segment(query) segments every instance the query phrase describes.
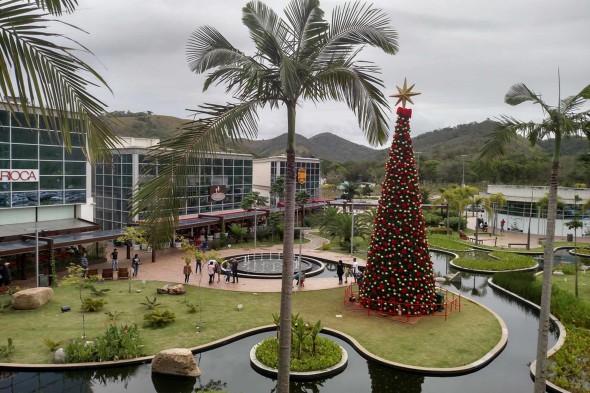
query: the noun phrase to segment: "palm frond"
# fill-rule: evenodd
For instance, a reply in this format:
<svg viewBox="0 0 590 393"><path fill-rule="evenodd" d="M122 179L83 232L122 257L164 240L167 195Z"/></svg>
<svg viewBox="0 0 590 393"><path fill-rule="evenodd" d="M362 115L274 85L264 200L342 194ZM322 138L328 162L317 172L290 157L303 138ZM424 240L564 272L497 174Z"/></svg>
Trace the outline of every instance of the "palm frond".
<svg viewBox="0 0 590 393"><path fill-rule="evenodd" d="M186 56L190 70L197 73L201 73L207 70L221 66L240 64L246 60L246 56L240 51L233 47L215 28L208 26L204 26L195 30L189 37L186 52Z"/></svg>
<svg viewBox="0 0 590 393"><path fill-rule="evenodd" d="M370 45L379 48L389 54L394 54L398 52L397 33L391 26L388 16L381 10L373 8L371 5L355 2L339 6L334 9L329 32L324 45L318 57L324 59L328 59L341 56L343 52L348 53L350 47L358 45Z"/></svg>
<svg viewBox="0 0 590 393"><path fill-rule="evenodd" d="M357 119L362 130L369 143L374 146L386 143L389 137L388 118L386 114L390 107L382 93L383 84L381 80L373 75L378 72L378 68L374 67L369 63L362 65L358 63L344 63L337 67L330 67L317 75L318 84L314 87L324 92L319 94L315 91L309 93L310 97L314 95L325 95L335 100L344 101L353 112L357 115Z"/></svg>
<svg viewBox="0 0 590 393"><path fill-rule="evenodd" d="M504 156L506 152L506 148L517 134L521 123L515 119L507 116L501 116L500 120L496 122L496 126L495 129L484 142L484 144L479 154L475 160L473 167L475 170L479 170L483 166L488 165L488 162Z"/></svg>
<svg viewBox="0 0 590 393"><path fill-rule="evenodd" d="M46 18L35 5L24 2L9 1L2 4L0 19L0 39L2 40L0 64L0 89L5 96L19 97L17 101L8 102L13 111L16 104L24 114L26 121L30 124L33 107L37 106L45 123L54 130L62 130L64 144L69 148L70 133L79 131L74 125L86 127L81 132L98 132L93 136L88 133L88 142L98 143L85 152L91 161L110 157L109 149L114 148L118 139L104 116L106 105L87 91L88 86L108 86L102 77L92 68L72 53L76 51L90 52L80 44L60 34L47 32L46 25L56 21ZM65 39L74 44L73 48L55 44L49 39Z"/></svg>
<svg viewBox="0 0 590 393"><path fill-rule="evenodd" d="M513 106L521 104L521 103L530 101L541 106L544 110L548 111L552 108L542 100L540 95L538 95L529 89L524 83L519 83L512 86L505 95L504 101L508 104Z"/></svg>
<svg viewBox="0 0 590 393"><path fill-rule="evenodd" d="M570 113L575 111L582 107L586 102L586 101L590 99L590 84L584 88L577 94L566 98L561 100L560 105L560 111L563 113Z"/></svg>
<svg viewBox="0 0 590 393"><path fill-rule="evenodd" d="M286 23L270 8L260 1L255 0L249 2L242 10L242 19L243 23L249 30L250 36L260 55L270 63L278 66L281 62L284 55L282 51L292 49L289 44L290 29Z"/></svg>
<svg viewBox="0 0 590 393"><path fill-rule="evenodd" d="M195 120L185 124L175 134L173 138L161 142L148 156L148 160L153 164L149 173L158 173L155 177L147 179L133 196L133 207L130 215L141 215L148 227L152 228L153 236L159 239L164 239L172 234L175 226L178 222L180 205L183 198L187 197L187 182L190 177L195 175L196 162L208 155L213 155L229 139L234 140L240 137L252 138L256 137L257 127L257 116L256 111L260 105L259 101L222 106L209 104L201 106L195 113ZM197 119L197 115L206 115L207 117Z"/></svg>
<svg viewBox="0 0 590 393"><path fill-rule="evenodd" d="M299 60L305 59L309 58L311 54L315 52L321 40L321 36L327 31L329 27L328 23L324 19L324 12L319 6L319 0L292 0L285 10L286 17L293 29L292 33L293 35L297 52L294 57Z"/></svg>
<svg viewBox="0 0 590 393"><path fill-rule="evenodd" d="M57 16L61 15L64 12L69 13L73 12L78 4L78 0L35 0L37 7L41 9L46 10L50 13Z"/></svg>

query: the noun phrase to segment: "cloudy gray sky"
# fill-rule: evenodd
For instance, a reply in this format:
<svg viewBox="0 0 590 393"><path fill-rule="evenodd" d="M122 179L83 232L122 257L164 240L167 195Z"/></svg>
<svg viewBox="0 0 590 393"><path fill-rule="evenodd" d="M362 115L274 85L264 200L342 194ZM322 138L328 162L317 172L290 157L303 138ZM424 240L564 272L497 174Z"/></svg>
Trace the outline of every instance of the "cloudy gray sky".
<svg viewBox="0 0 590 393"><path fill-rule="evenodd" d="M386 95L393 94L406 77L422 95L416 97L411 131L415 135L448 126L494 118L500 114L513 115L522 120L541 119L540 108L527 104L511 107L503 103L504 93L515 83L524 82L550 104L558 100L557 69L561 71L561 96L573 95L590 82L590 0L418 0L373 0L373 4L387 13L399 36L399 54L387 56L370 49L364 51L360 58L374 61L382 69ZM220 87L202 93L203 77L190 73L185 57L185 48L190 32L203 25L215 26L235 46L248 53L254 53L247 32L241 21L241 8L246 4L245 0L82 0L76 13L62 19L85 30L89 34L82 34L69 29L64 30L94 52L95 58L88 59L105 78L114 94L98 93L111 110L151 111L158 114L189 118L187 110L205 102L224 103L231 100ZM331 132L357 143L366 144L353 114L341 103L305 103L298 113L297 132L309 137L322 132ZM280 109L261 113L258 139L268 139L286 132L286 112ZM334 7L344 1L321 0L321 5L329 18ZM267 0L267 4L281 15L287 1Z"/></svg>

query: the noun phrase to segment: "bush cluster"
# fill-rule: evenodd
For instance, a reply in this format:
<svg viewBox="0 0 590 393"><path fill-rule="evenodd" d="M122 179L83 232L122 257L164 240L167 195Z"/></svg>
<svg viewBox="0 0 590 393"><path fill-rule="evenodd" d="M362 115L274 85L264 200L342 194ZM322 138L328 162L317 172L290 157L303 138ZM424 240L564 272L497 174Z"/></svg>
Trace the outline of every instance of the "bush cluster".
<svg viewBox="0 0 590 393"><path fill-rule="evenodd" d="M101 336L96 337L94 341L88 341L81 339L69 341L64 348L66 353L66 362L71 363L96 362L117 360L137 358L144 355L143 350L143 341L139 330L136 325L109 325Z"/></svg>
<svg viewBox="0 0 590 393"><path fill-rule="evenodd" d="M325 369L336 365L342 359L342 351L339 345L333 341L327 338L321 337L316 337L316 353L313 355L312 347L313 343L311 337L306 337L303 342L303 350L301 359L297 359L297 345L293 345L291 349L292 356L291 363L291 371L297 372L316 371ZM257 347L256 354L256 358L267 367L278 368L278 355L279 345L276 337L272 337L265 340Z"/></svg>

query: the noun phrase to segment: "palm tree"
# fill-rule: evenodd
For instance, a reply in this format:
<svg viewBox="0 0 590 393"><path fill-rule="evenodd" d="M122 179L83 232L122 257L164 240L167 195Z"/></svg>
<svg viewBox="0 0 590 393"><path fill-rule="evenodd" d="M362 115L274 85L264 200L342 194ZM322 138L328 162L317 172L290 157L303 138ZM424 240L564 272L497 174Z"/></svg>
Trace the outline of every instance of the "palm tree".
<svg viewBox="0 0 590 393"><path fill-rule="evenodd" d="M0 48L0 88L11 110L24 112L25 121L32 126L36 107L48 129L61 131L64 145L70 150L72 133L81 132L85 143L81 144L89 161L102 160L110 160L110 149L114 148L117 140L105 116L105 105L86 90L88 86L109 88L105 81L96 71L77 56L76 52L91 53L83 46L60 33L47 31L48 26L59 22L51 17L73 12L77 5L77 0L64 0L10 1L0 1L0 33L2 37ZM69 42L66 47L55 42L65 39Z"/></svg>
<svg viewBox="0 0 590 393"><path fill-rule="evenodd" d="M318 0L291 0L285 10L285 20L262 2L254 0L247 3L243 9L242 21L248 30L256 51L251 57L237 49L213 27L203 26L192 33L187 48L187 57L190 69L199 74L209 72L204 83L204 90L217 83L224 84L235 100L232 104L204 104L195 111L195 119L172 138L162 143L152 157L159 162L159 174L136 193L134 211L146 210L145 219L155 224L161 224L159 230L171 232L178 219L179 198L186 188L191 162L196 155L214 151L228 141L243 138L251 139L257 136L258 110L265 107L273 109L283 107L287 110L286 185L284 260L280 316L282 325L277 388L278 392L287 392L289 386L290 338L291 307L293 259L295 199L295 147L296 113L299 103L304 100L319 101L330 100L343 101L356 113L359 125L371 145L381 145L388 140L387 101L382 91L383 83L378 77L380 70L373 63L357 60L360 50L369 45L391 54L397 53L397 35L385 13L364 3L353 2L335 8L331 24L326 21Z"/></svg>
<svg viewBox="0 0 590 393"><path fill-rule="evenodd" d="M498 194L493 194L488 197L485 201L484 207L489 215L492 217L491 224L493 229L492 230L493 235L497 234L496 233L498 209L501 209L507 201L507 200L502 193L496 193Z"/></svg>
<svg viewBox="0 0 590 393"><path fill-rule="evenodd" d="M477 160L477 166L482 165L487 160L503 156L506 148L518 135L524 136L534 146L538 141L552 137L554 141L552 164L550 173L549 196L546 241L544 253L544 266L542 292L540 308L535 377L535 393L545 392L547 373L547 347L548 341L552 278L552 267L554 252L553 248L556 222L558 174L561 150L561 143L564 138L583 135L590 140L590 110L580 111L580 109L590 97L590 85L588 85L577 94L560 100L557 106L551 106L544 102L539 95L530 90L525 84L520 83L511 87L505 95L505 103L514 106L526 102L531 102L540 106L545 118L539 123L531 122L523 122L508 116L501 116L497 129L490 136L485 142L482 150Z"/></svg>

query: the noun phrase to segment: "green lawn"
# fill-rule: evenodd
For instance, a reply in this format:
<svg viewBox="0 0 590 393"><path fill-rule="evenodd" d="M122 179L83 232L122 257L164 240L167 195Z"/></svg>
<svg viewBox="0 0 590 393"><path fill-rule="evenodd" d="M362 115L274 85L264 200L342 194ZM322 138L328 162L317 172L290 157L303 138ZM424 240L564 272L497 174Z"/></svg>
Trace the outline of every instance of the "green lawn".
<svg viewBox="0 0 590 393"><path fill-rule="evenodd" d="M578 285L579 297L583 300L590 303L590 272L588 271L585 273L580 271L578 275ZM563 275L565 276L553 275L553 285L569 292L573 295L575 292L575 275Z"/></svg>
<svg viewBox="0 0 590 393"><path fill-rule="evenodd" d="M320 291L296 292L293 297L293 313L299 313L307 321L322 321L323 326L341 331L353 337L369 351L376 355L395 362L426 367L452 367L465 365L481 358L498 343L501 336L500 324L489 312L466 299L462 299L461 312L451 315L446 321L441 317L425 317L413 325L394 321L376 314L369 316L362 310L343 303L343 288ZM102 312L86 313L86 334L91 338L102 332L109 322L104 312L123 312L117 323L136 323L142 327L146 354L153 354L162 349L176 347L196 347L248 329L273 323L272 313L279 314L280 293L258 293L236 292L188 286L187 302L202 306L202 313L188 313L184 296L156 295L156 288L163 283L132 281L132 291L128 292L128 282L115 281L97 285L111 290L105 299L108 303ZM77 290L71 287L55 288L55 297L41 309L29 311L16 311L8 309L0 315L4 338L12 337L16 349L11 358L5 361L27 363L51 363L51 354L42 341L46 338L56 341L82 336L82 315L79 311L80 301ZM176 321L161 330L143 326L143 315L149 310L142 304L146 296L152 298L156 296L163 308L168 308L176 313ZM60 313L60 305L71 305L72 312ZM0 301L5 304L9 295L2 295ZM243 304L243 311L237 311L237 303ZM197 324L201 326L200 333L196 333Z"/></svg>

